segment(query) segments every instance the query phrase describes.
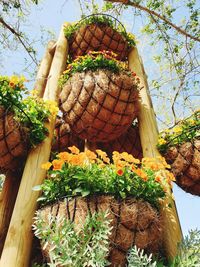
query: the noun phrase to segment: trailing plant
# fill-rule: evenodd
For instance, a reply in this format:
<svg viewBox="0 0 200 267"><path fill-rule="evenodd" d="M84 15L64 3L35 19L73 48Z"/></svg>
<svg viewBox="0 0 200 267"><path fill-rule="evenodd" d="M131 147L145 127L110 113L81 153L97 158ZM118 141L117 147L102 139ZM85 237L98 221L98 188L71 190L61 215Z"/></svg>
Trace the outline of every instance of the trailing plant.
<svg viewBox="0 0 200 267"><path fill-rule="evenodd" d="M178 254L171 262L166 265L159 261L154 261L152 257L152 255L147 256L144 252L143 250L137 249L137 247L136 246L131 249L129 253L127 258L128 262L128 267L199 267L200 251L200 231L198 230L190 230L188 236L186 236L180 244Z"/></svg>
<svg viewBox="0 0 200 267"><path fill-rule="evenodd" d="M35 218L33 227L35 234L41 241L44 251L48 246L50 262L49 261L48 266L54 267L58 266L72 266L81 267L85 266L98 267L103 267L108 265L108 261L105 259L108 255L109 249L109 245L108 238L111 233L110 221L107 219L108 213L96 213L87 216L83 226L75 229L75 225L72 221L67 221L65 217L60 217L54 218L49 214L47 223L42 219L40 214L38 211Z"/></svg>
<svg viewBox="0 0 200 267"><path fill-rule="evenodd" d="M43 192L42 196L39 200L44 205L64 197L79 196L85 196L97 194L111 194L120 198L133 197L145 200L158 208L159 200L165 197L165 193L169 183L171 187L171 180L175 180L173 176L169 171L164 169L169 167L163 158L161 157L153 159L149 158L144 158L141 162L137 159L125 152L122 153L114 152L112 158L113 163L111 163L106 153L100 150L96 150L96 153L89 150L80 153L79 149L73 146L68 148L72 153L62 152L58 154L56 159L51 162L44 163L41 168L48 170L47 177L42 185L37 186L34 190L42 190Z"/></svg>
<svg viewBox="0 0 200 267"><path fill-rule="evenodd" d="M25 79L24 77L13 76L9 77L5 76L0 76L0 106L4 107L5 112L12 112L17 122L18 120L25 129L26 127L29 137L30 146L34 146L44 140L48 132L47 128L44 126L44 122L47 121L51 114L57 113L58 109L53 101L44 101L40 99L35 96L29 96L23 100L23 94L27 94L28 92L24 85Z"/></svg>
<svg viewBox="0 0 200 267"><path fill-rule="evenodd" d="M95 71L98 69L106 69L111 71L115 73L124 72L125 72L133 78L136 82L138 85L140 81L138 77L137 79L135 73L130 71L127 64L120 61L116 60L116 54L110 51L89 51L87 55L83 56L81 56L76 59L70 64L68 64L67 68L63 73L63 74L60 79L60 84L61 86L66 83L66 82L73 74L77 72L81 72L89 70Z"/></svg>
<svg viewBox="0 0 200 267"><path fill-rule="evenodd" d="M166 151L169 147L179 145L185 142L193 140L195 138L199 138L200 136L200 111L198 110L191 116L181 121L174 127L170 129L166 129L166 130L160 133L157 146L158 148L161 152L166 152Z"/></svg>
<svg viewBox="0 0 200 267"><path fill-rule="evenodd" d="M117 22L115 18L109 15L101 14L94 14L87 17L86 17L78 22L74 23L70 25L66 25L66 26L64 29L65 36L69 39L72 38L73 34L83 26L94 24L99 25L106 25L110 27L118 32L127 40L129 47L135 46L135 38L133 34L127 33L123 25L122 24Z"/></svg>

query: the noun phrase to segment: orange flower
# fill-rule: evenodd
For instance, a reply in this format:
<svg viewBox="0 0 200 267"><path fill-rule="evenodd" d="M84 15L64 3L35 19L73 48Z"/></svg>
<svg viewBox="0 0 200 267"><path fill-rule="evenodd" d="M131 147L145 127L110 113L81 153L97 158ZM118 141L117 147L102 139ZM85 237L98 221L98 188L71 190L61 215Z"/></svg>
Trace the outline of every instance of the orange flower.
<svg viewBox="0 0 200 267"><path fill-rule="evenodd" d="M134 172L145 181L149 180L148 179L148 177L146 173L140 169L136 169Z"/></svg>
<svg viewBox="0 0 200 267"><path fill-rule="evenodd" d="M69 161L69 160L71 156L68 152L62 152L58 154L58 158L64 161Z"/></svg>
<svg viewBox="0 0 200 267"><path fill-rule="evenodd" d="M80 151L76 146L72 146L67 148L74 154L79 154L80 152Z"/></svg>
<svg viewBox="0 0 200 267"><path fill-rule="evenodd" d="M162 179L163 178L159 175L158 174L155 178L155 181L160 183Z"/></svg>
<svg viewBox="0 0 200 267"><path fill-rule="evenodd" d="M121 169L118 169L117 171L117 175L122 176L124 173L125 172Z"/></svg>
<svg viewBox="0 0 200 267"><path fill-rule="evenodd" d="M96 152L98 155L99 156L102 158L107 157L107 156L106 152L103 151L99 149L97 149Z"/></svg>
<svg viewBox="0 0 200 267"><path fill-rule="evenodd" d="M88 158L90 160L96 160L97 156L95 153L89 150L87 150L86 149L85 154Z"/></svg>
<svg viewBox="0 0 200 267"><path fill-rule="evenodd" d="M52 165L52 163L48 162L47 162L43 164L42 163L41 168L45 170L49 170L49 169Z"/></svg>
<svg viewBox="0 0 200 267"><path fill-rule="evenodd" d="M53 169L54 170L61 170L62 167L64 163L64 161L59 159L56 159L52 161Z"/></svg>

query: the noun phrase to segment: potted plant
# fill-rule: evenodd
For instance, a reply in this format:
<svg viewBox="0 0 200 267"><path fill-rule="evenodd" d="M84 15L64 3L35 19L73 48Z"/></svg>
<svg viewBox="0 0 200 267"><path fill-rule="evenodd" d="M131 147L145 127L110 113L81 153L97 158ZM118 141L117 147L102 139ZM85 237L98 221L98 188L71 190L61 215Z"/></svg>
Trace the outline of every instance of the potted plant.
<svg viewBox="0 0 200 267"><path fill-rule="evenodd" d="M57 112L57 109L53 103L44 101L33 96L23 99L23 94L27 93L27 90L24 86L25 78L16 76L6 77L8 76L0 76L0 168L4 170L13 169L22 165L22 162L30 147L35 146L44 140L48 132L47 128L44 126L44 122L47 121L52 112Z"/></svg>
<svg viewBox="0 0 200 267"><path fill-rule="evenodd" d="M166 159L169 164L171 164L172 171L176 178L176 182L181 188L190 193L196 195L200 196L200 111L196 111L193 115L181 121L174 127L166 130L160 133L158 141L158 149Z"/></svg>
<svg viewBox="0 0 200 267"><path fill-rule="evenodd" d="M59 218L63 217L75 223L76 229L80 229L85 221L88 214L93 214L96 212L108 212L108 219L112 228L109 238L109 260L113 266L125 266L127 252L134 244L148 252L157 253L161 244L161 226L160 217L158 209L159 205L159 201L165 197L166 183L170 184L173 177L170 172L165 169L168 166L163 158L155 159L145 158L141 161L126 153L113 152L112 163L110 161L106 153L98 149L95 153L89 150L81 152L75 147L69 147L72 153L64 152L59 153L54 161L45 163L42 167L48 171L47 178L44 183L35 189L42 190L43 194L39 200L43 206L38 212L40 218L48 224L48 218L53 218L62 229L62 223L59 223ZM48 245L44 247L45 255L49 255L51 249Z"/></svg>
<svg viewBox="0 0 200 267"><path fill-rule="evenodd" d="M116 60L115 56L112 52L104 51L99 52L90 52L85 56L77 58L75 61L68 65L67 69L63 74L60 80L60 82L62 89L60 96L60 106L63 112L63 119L69 124L72 131L76 133L76 135L83 139L87 139L92 142L106 142L117 138L118 137L129 128L133 120L137 117L138 113L139 92L138 88L140 80L137 78L135 73L131 72L126 64Z"/></svg>
<svg viewBox="0 0 200 267"><path fill-rule="evenodd" d="M69 41L69 53L74 60L77 56L81 56L86 54L90 51L101 51L106 50L115 52L117 55L117 59L122 60L126 60L130 47L135 46L135 41L133 35L127 33L124 27L118 20L114 18L110 15L98 14L94 14L89 16L88 16L76 23L69 25L65 26L64 32L66 37Z"/></svg>

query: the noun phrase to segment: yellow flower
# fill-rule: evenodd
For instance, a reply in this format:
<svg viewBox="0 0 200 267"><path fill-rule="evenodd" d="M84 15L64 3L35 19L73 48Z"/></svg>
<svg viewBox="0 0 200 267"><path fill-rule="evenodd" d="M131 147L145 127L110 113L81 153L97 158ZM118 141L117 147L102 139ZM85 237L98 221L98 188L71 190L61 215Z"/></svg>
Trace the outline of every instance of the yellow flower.
<svg viewBox="0 0 200 267"><path fill-rule="evenodd" d="M58 114L59 109L56 102L52 100L46 100L45 103L50 112L53 116L57 115L57 112Z"/></svg>
<svg viewBox="0 0 200 267"><path fill-rule="evenodd" d="M47 162L43 164L42 163L41 168L45 170L49 170L52 165L52 163L48 162Z"/></svg>
<svg viewBox="0 0 200 267"><path fill-rule="evenodd" d="M90 160L96 160L97 156L95 153L89 150L87 150L86 149L85 154L88 158Z"/></svg>
<svg viewBox="0 0 200 267"><path fill-rule="evenodd" d="M161 145L163 145L167 143L167 141L165 139L161 138L158 139L158 144Z"/></svg>
<svg viewBox="0 0 200 267"><path fill-rule="evenodd" d="M67 152L61 152L58 154L58 158L64 161L69 161L71 157L71 155Z"/></svg>
<svg viewBox="0 0 200 267"><path fill-rule="evenodd" d="M177 126L173 128L173 132L176 133L181 133L182 132L182 128L179 126Z"/></svg>

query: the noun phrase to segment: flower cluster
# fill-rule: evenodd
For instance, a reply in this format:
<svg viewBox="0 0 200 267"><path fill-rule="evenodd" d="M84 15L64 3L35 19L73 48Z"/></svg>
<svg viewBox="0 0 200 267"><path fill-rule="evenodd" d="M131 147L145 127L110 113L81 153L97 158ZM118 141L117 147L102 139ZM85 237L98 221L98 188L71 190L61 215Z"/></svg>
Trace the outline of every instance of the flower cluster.
<svg viewBox="0 0 200 267"><path fill-rule="evenodd" d="M49 202L55 201L63 197L67 197L79 195L85 196L95 194L111 194L117 197L125 198L130 196L143 199L149 202L154 206L158 206L160 198L164 198L166 192L174 178L172 174L165 168L169 168L169 166L161 156L155 159L147 158L143 158L142 161L136 159L131 155L125 152L121 153L114 151L111 162L108 156L104 151L98 149L94 152L89 150L80 153L79 149L74 146L69 148L70 152L62 152L58 154L56 159L51 162L44 163L42 166L43 169L48 170L46 179L39 189L43 190L43 194L40 200L45 204Z"/></svg>
<svg viewBox="0 0 200 267"><path fill-rule="evenodd" d="M100 15L94 14L91 16L89 16L78 22L73 23L70 25L66 24L66 26L64 29L64 31L66 38L70 39L76 31L78 31L82 26L94 24L102 25L106 25L110 27L118 32L127 40L129 47L131 47L135 46L135 37L133 34L127 33L124 27L120 24L117 25L116 22L111 19L111 17L104 15Z"/></svg>
<svg viewBox="0 0 200 267"><path fill-rule="evenodd" d="M0 106L4 108L4 112L12 112L15 118L15 120L20 122L23 127L27 129L30 145L34 146L43 141L46 136L48 132L47 128L44 126L44 122L48 120L49 116L57 114L58 108L54 102L50 101L44 101L40 99L33 95L27 97L23 100L23 94L28 94L28 89L24 86L24 82L26 81L25 77L21 76L22 77L14 76L9 77L5 76L0 76Z"/></svg>
<svg viewBox="0 0 200 267"><path fill-rule="evenodd" d="M195 138L199 138L200 136L200 110L198 110L191 116L181 121L174 127L170 129L167 129L163 131L159 134L158 144L157 146L160 152L166 152L166 150L170 147L182 144L182 143L193 140Z"/></svg>
<svg viewBox="0 0 200 267"><path fill-rule="evenodd" d="M124 72L128 75L133 78L137 86L138 84L139 86L140 80L137 76L136 78L136 73L131 71L128 69L128 65L124 62L118 61L116 58L116 54L110 51L89 51L87 55L77 57L72 63L68 64L67 68L63 73L63 74L60 79L60 85L62 86L71 76L73 74L77 72L81 72L85 71L90 70L94 71L98 69L106 69L111 71L115 73Z"/></svg>

